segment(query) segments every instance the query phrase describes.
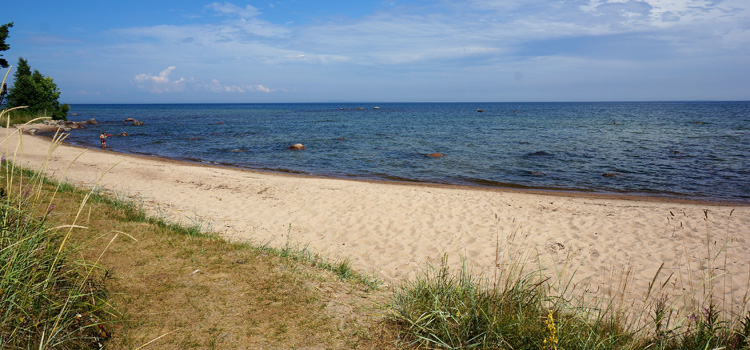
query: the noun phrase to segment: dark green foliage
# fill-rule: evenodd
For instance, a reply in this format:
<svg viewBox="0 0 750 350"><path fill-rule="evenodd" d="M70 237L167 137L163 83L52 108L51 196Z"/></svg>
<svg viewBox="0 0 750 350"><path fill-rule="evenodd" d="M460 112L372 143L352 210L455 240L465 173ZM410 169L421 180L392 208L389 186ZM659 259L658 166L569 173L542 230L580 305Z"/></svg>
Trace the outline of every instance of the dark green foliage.
<svg viewBox="0 0 750 350"><path fill-rule="evenodd" d="M34 113L45 112L51 114L52 119L57 120L65 120L70 107L66 104L60 104L58 100L60 95L60 91L52 78L41 74L38 70L31 71L30 67L25 59L19 57L19 61L14 73L15 81L13 87L8 91L7 100L7 107L28 106L26 110L30 113Z"/></svg>
<svg viewBox="0 0 750 350"><path fill-rule="evenodd" d="M0 26L0 52L9 50L10 46L5 41L9 34L9 28L13 27L13 22L1 25ZM6 59L0 58L0 68L8 68L8 63ZM0 57L2 57L2 54L0 54Z"/></svg>

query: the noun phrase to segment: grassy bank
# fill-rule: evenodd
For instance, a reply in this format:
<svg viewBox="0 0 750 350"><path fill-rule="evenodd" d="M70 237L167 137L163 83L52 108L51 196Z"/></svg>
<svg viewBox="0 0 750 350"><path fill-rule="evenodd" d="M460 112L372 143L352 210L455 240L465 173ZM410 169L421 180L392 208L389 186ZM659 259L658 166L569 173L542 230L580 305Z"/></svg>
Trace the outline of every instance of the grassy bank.
<svg viewBox="0 0 750 350"><path fill-rule="evenodd" d="M12 109L7 111L0 116L0 126L5 127L16 125L24 124L30 122L40 122L51 119L48 113L42 112L34 113L22 108Z"/></svg>
<svg viewBox="0 0 750 350"><path fill-rule="evenodd" d="M59 268L50 268L46 260L57 261L56 265L69 267L67 285L81 284L79 277L86 277L85 289L71 293L70 288L12 277L15 285L3 285L3 289L28 294L21 286L37 286L51 304L65 304L72 296L86 301L93 296L98 297L89 312L73 306L68 313L61 315L48 305L40 305L18 317L6 317L2 325L0 343L5 347L34 348L47 337L57 318L67 321L71 326L69 338L76 336L81 339L66 348L97 348L98 344L106 344L107 348L132 349L146 345L155 348L218 348L255 349L273 344L272 348L296 348L315 343L325 348L382 348L384 338L374 326L385 298L385 294L373 290L375 281L350 269L346 261L332 262L290 243L282 249L227 242L196 227L182 227L148 215L135 203L97 192L90 192L42 178L32 172L6 168L10 184L5 188L34 188L23 198L33 198L49 211L45 213L39 205L29 207L28 202L7 205L33 222L36 240L14 235L3 235L3 252L13 252L21 242L39 254L28 257L25 266L39 266L43 273L21 267L14 269L16 275L57 276ZM34 327L22 339L19 335L34 314L54 315L52 325ZM18 314L17 297L2 293L3 313ZM75 227L61 227L62 231L50 228L76 222ZM58 255L60 243L65 240L68 248ZM83 329L101 333L86 336L80 334ZM87 322L75 328L81 318ZM16 260L3 257L3 263Z"/></svg>

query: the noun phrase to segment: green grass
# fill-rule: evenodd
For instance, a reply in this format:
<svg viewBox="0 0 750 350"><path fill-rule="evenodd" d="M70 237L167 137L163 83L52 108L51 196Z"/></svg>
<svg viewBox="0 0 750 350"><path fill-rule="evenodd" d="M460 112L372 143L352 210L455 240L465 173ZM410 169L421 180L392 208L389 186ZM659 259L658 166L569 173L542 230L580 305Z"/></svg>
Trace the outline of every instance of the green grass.
<svg viewBox="0 0 750 350"><path fill-rule="evenodd" d="M7 113L3 113L0 117L0 126L4 127L16 125L21 124L40 122L51 119L51 117L48 113L42 112L33 113L23 109L15 109L11 110L8 110Z"/></svg>
<svg viewBox="0 0 750 350"><path fill-rule="evenodd" d="M0 344L3 349L39 349L43 348L78 349L95 347L109 338L112 326L110 320L117 314L107 303L108 292L105 287L108 276L96 263L75 257L79 246L70 244L68 237L71 227L53 227L45 220L55 208L38 194L44 182L41 178L32 176L13 167L12 163L4 160L1 171L3 179L0 190Z"/></svg>
<svg viewBox="0 0 750 350"><path fill-rule="evenodd" d="M395 292L389 305L391 312L389 319L398 333L401 347L413 349L662 349L750 349L750 312L728 320L716 306L711 296L707 297L701 310L678 320L676 311L663 296L648 305L646 309L650 322L643 326L627 322L622 310L614 309L615 300L605 300L588 306L579 299L568 297L573 291L567 289L563 296L551 294L553 287L539 270L524 271L519 261L511 262L511 267L500 271L495 281L473 276L463 266L459 273L450 273L444 258L442 266L427 268L423 275L405 283Z"/></svg>

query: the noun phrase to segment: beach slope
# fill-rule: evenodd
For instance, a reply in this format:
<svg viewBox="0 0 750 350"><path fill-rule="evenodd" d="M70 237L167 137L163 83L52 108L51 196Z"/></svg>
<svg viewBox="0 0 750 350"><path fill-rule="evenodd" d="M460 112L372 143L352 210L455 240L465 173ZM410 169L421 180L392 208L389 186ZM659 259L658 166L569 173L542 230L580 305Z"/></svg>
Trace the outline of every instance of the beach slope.
<svg viewBox="0 0 750 350"><path fill-rule="evenodd" d="M41 137L24 135L19 148L17 135L6 139L1 148L5 157L33 170L41 169L51 177L84 186L101 186L105 191L139 200L152 214L189 225L201 224L229 239L281 247L289 243L305 246L331 259L349 259L354 267L390 283L396 283L412 277L429 263L436 263L446 254L455 267L462 257L473 271L491 277L496 266L514 252L524 252L530 261L541 261L552 276L571 275L579 291L595 291L605 296L617 293L627 276L629 297L637 299L646 294L655 274L663 264L658 280L670 282L663 287L675 291L699 287L705 276L721 277L716 295L729 297L733 306L738 308L746 297L750 262L750 207L746 206L581 194L568 194L323 178L246 170L161 159L62 145L53 154L45 166L51 140Z"/></svg>

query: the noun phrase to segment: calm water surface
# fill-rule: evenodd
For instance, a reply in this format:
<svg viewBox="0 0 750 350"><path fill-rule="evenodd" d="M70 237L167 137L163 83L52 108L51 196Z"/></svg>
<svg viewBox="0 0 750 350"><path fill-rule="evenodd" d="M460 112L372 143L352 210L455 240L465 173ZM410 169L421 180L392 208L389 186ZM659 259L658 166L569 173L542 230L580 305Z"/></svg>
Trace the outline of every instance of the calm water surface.
<svg viewBox="0 0 750 350"><path fill-rule="evenodd" d="M114 135L126 132L131 136L108 138L108 144L114 151L158 156L239 167L331 176L456 184L635 194L693 199L750 203L750 102L645 102L641 103L410 103L234 104L94 105L72 105L70 120L96 119L101 124L72 132L69 140L72 144L99 147L98 133L105 131ZM144 126L134 127L123 122L128 117L146 122ZM291 151L286 148L293 143L303 143L307 150ZM433 152L445 154L443 158L427 158Z"/></svg>

